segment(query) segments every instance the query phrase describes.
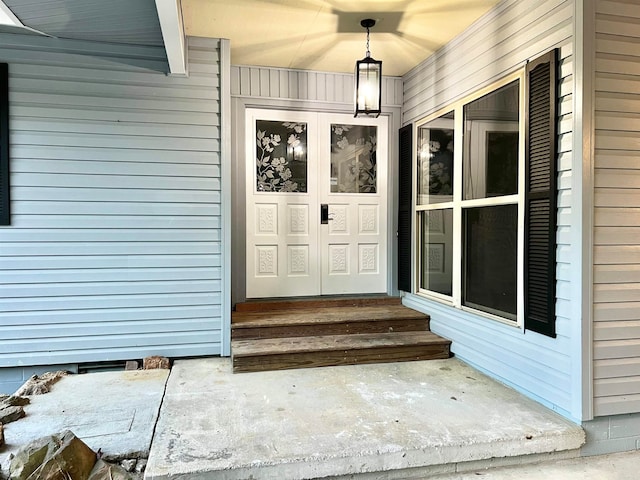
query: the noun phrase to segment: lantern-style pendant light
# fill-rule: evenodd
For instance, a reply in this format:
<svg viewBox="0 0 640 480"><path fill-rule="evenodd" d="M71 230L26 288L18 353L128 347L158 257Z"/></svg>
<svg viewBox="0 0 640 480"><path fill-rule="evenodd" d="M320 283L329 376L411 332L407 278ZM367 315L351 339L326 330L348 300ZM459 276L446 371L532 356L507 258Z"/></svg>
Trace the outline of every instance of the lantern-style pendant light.
<svg viewBox="0 0 640 480"><path fill-rule="evenodd" d="M360 115L377 117L381 114L382 68L382 61L375 60L370 56L369 45L369 29L375 25L375 20L371 19L365 19L361 21L361 26L365 28L367 32L366 49L366 54L365 58L356 62L355 73L355 117Z"/></svg>

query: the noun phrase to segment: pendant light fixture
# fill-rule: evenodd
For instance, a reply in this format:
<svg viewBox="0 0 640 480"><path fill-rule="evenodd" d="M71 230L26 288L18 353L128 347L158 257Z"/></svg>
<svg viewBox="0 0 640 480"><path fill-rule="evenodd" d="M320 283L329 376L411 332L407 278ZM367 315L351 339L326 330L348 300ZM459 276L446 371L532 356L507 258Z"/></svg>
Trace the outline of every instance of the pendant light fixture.
<svg viewBox="0 0 640 480"><path fill-rule="evenodd" d="M369 47L369 29L375 25L376 21L372 19L363 19L360 23L363 28L366 28L367 33L366 48L366 55L364 59L356 61L355 74L355 112L354 117L361 116L370 116L377 117L381 114L382 68L382 61L375 60L371 57Z"/></svg>

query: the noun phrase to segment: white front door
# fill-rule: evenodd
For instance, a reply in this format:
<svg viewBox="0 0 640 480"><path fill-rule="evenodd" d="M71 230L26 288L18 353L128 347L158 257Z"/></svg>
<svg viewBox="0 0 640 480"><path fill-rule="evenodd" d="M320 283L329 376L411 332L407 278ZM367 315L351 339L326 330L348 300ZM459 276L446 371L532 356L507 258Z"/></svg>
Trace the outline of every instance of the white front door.
<svg viewBox="0 0 640 480"><path fill-rule="evenodd" d="M306 296L347 293L383 293L387 291L387 179L388 135L386 118L372 119L355 119L349 115L325 114L248 109L246 119L247 144L246 211L247 298Z"/></svg>

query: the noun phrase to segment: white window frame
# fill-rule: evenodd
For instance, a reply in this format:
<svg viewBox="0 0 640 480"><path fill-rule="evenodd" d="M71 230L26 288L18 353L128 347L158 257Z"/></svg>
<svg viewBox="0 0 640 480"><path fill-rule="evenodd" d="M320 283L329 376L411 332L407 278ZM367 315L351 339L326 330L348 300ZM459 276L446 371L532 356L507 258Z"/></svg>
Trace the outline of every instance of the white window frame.
<svg viewBox="0 0 640 480"><path fill-rule="evenodd" d="M413 162L413 182L414 187L413 216L415 222L414 241L415 262L414 279L415 291L417 295L443 303L466 312L472 313L480 318L495 321L524 330L524 262L525 204L525 117L526 86L524 69L521 69L481 89L417 121L414 126L414 152L418 152L419 129L434 120L450 112L454 111L454 122L453 197L451 201L424 205L418 205L417 188L418 174L416 158ZM462 246L462 212L466 208L503 205L517 204L518 217L517 224L517 294L516 321L470 307L462 304L463 253ZM464 106L516 80L519 80L519 118L518 175L518 194L478 199L463 200L463 155L465 138L463 134L464 122ZM453 249L452 272L452 295L449 296L420 288L422 241L422 230L420 220L421 212L453 208Z"/></svg>

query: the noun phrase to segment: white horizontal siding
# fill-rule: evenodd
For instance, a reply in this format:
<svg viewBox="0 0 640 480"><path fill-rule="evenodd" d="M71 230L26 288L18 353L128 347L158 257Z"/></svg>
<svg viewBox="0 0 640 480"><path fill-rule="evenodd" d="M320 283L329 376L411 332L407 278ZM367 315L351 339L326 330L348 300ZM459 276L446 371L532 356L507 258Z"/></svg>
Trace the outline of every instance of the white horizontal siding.
<svg viewBox="0 0 640 480"><path fill-rule="evenodd" d="M640 153L640 49L640 4L620 1L597 0L596 4L595 155L594 306L594 408L596 416L631 413L640 411L640 165L637 160Z"/></svg>
<svg viewBox="0 0 640 480"><path fill-rule="evenodd" d="M12 224L0 230L0 366L9 366L122 360L156 354L170 357L221 354L223 289L222 270L220 71L219 40L189 39L190 78L167 77L163 49L96 45L98 53L90 56L85 43L65 41L52 48L40 38L23 45L13 36L1 36L0 61L9 62Z"/></svg>
<svg viewBox="0 0 640 480"><path fill-rule="evenodd" d="M404 124L414 122L524 66L526 62L553 48L560 49L559 77L558 146L558 188L556 322L557 338L553 339L486 319L413 295L408 296L404 303L432 314L432 328L435 332L453 340L452 350L458 356L570 418L581 419L581 412L576 410L581 393L576 391L572 363L580 361L572 356L574 348L572 309L574 282L579 281L572 270L572 249L580 247L572 244L571 228L574 220L574 199L572 195L573 133L573 74L574 70L573 43L573 1L549 0L537 2L514 0L501 3L462 34L404 77Z"/></svg>
<svg viewBox="0 0 640 480"><path fill-rule="evenodd" d="M404 76L404 124L412 122L435 110L448 104L454 99L463 97L483 86L504 76L518 67L524 66L525 62L536 57L553 46L566 45L565 57L572 54L572 43L567 41L573 34L572 18L573 2L569 0L546 0L537 2L509 1L503 2L442 49ZM561 94L567 94L562 88L571 90L570 84L566 87L561 87Z"/></svg>

